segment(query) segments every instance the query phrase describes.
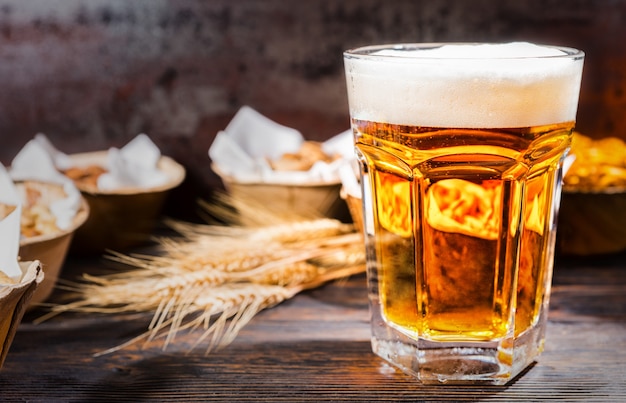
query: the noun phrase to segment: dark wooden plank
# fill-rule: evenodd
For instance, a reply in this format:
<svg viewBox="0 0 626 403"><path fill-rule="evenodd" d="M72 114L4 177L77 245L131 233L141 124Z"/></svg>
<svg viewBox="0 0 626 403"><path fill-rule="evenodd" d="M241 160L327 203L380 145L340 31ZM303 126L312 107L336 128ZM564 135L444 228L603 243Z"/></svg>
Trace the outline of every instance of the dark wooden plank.
<svg viewBox="0 0 626 403"><path fill-rule="evenodd" d="M145 314L114 316L67 314L38 325L30 323L39 312L30 312L21 326L0 375L0 401L59 401L82 402L113 401L326 401L502 401L523 402L549 400L595 402L626 401L626 324L625 261L617 258L606 264L591 265L562 262L556 268L546 350L537 363L511 384L503 387L425 386L393 368L370 352L365 276L358 276L344 283L328 285L299 295L293 299L262 313L248 325L230 347L206 355L203 348L190 349L198 334L183 335L164 352L159 342L132 346L116 353L95 357L96 353L126 341L142 332L151 317ZM101 267L101 262L80 261L80 269L93 263L95 271Z"/></svg>

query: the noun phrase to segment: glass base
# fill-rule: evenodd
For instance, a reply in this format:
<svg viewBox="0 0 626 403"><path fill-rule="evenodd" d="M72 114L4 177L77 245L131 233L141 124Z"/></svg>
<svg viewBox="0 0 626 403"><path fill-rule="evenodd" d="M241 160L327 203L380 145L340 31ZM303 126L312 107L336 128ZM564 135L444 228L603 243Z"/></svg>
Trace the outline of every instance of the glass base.
<svg viewBox="0 0 626 403"><path fill-rule="evenodd" d="M373 328L372 346L374 353L406 373L417 378L424 384L458 384L503 385L511 381L533 362L543 350L545 321L539 321L535 326L514 339L484 342L437 342L420 339L413 339L384 324L384 330Z"/></svg>

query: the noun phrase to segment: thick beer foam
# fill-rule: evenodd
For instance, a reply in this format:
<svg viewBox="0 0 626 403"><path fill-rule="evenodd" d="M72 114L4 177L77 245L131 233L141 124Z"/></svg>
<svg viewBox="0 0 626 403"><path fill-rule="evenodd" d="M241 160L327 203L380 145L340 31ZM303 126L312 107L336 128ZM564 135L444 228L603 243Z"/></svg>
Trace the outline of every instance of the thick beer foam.
<svg viewBox="0 0 626 403"><path fill-rule="evenodd" d="M430 127L482 128L501 128L524 127L574 121L576 117L583 62L583 57L575 58L556 48L518 42L506 44L467 44L445 45L437 48L416 50L387 49L361 56L346 53L345 63L351 118L380 122Z"/></svg>

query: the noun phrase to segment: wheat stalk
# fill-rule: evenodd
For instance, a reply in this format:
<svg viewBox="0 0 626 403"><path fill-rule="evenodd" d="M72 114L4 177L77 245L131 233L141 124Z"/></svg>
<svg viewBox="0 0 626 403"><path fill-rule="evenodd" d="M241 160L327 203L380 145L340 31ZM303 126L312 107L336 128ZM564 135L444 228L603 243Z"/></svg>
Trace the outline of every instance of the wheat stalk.
<svg viewBox="0 0 626 403"><path fill-rule="evenodd" d="M61 284L64 289L73 293L76 299L66 304L51 306L49 313L37 320L43 321L57 314L70 311L96 313L153 312L152 320L143 334L123 344L100 353L107 354L143 340L145 344L163 338L163 349L167 348L181 331L199 332L194 347L207 343L206 353L230 344L242 328L261 311L278 304L304 290L317 287L329 281L340 279L363 271L365 256L361 236L354 232L354 227L329 218L303 219L277 217L266 211L258 215L270 220L272 224L248 226L239 224L220 225L187 223L168 219L167 224L180 234L180 238L167 237L159 239L160 251L154 255L128 255L112 252L107 257L132 269L96 277L86 274L77 282ZM242 200L232 201L237 209L252 208ZM211 211L232 211L229 206L213 206ZM228 216L226 221L234 219Z"/></svg>

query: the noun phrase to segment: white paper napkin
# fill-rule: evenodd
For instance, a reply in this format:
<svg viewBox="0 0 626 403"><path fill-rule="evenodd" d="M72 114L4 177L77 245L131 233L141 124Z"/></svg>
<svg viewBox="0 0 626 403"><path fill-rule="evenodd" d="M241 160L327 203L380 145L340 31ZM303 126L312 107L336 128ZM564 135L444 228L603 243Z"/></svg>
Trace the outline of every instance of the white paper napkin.
<svg viewBox="0 0 626 403"><path fill-rule="evenodd" d="M52 202L49 206L51 212L56 218L56 224L61 229L66 229L70 227L75 216L80 206L80 193L72 181L57 170L58 166L54 163L57 161L62 164L68 164L67 156L55 149L44 135L38 134L34 139L30 140L14 158L11 164L10 171L10 177L15 181L33 180L62 185L65 192L66 197Z"/></svg>
<svg viewBox="0 0 626 403"><path fill-rule="evenodd" d="M108 172L101 175L98 179L97 185L100 190L112 190L129 187L138 188L149 188L161 186L167 182L168 178L166 174L158 168L158 163L161 156L160 150L150 139L146 134L140 134L120 149L112 148L108 149L107 164L106 168Z"/></svg>
<svg viewBox="0 0 626 403"><path fill-rule="evenodd" d="M16 209L3 219L0 219L0 271L4 272L8 277L16 281L21 279L22 273L18 263L18 258L21 229L20 225L21 217L21 205L18 193L5 167L0 163L0 202L12 206L16 206Z"/></svg>
<svg viewBox="0 0 626 403"><path fill-rule="evenodd" d="M161 156L160 151L147 135L141 133L120 149L112 147L108 150L106 164L102 167L108 171L99 177L97 185L99 190L113 190L130 187L142 189L161 186L167 182L169 177L157 167ZM16 180L34 179L56 183L64 183L69 179L59 171L68 169L75 165L70 157L56 148L43 133L38 133L32 140L27 143L14 159L11 166L11 176ZM79 205L77 200L75 206Z"/></svg>
<svg viewBox="0 0 626 403"><path fill-rule="evenodd" d="M38 134L32 139L15 155L10 167L10 176L15 180L38 180L61 184L68 180L58 169L67 168L69 161L67 156L55 149L46 137L42 134ZM56 164L58 160L64 166L60 167Z"/></svg>
<svg viewBox="0 0 626 403"><path fill-rule="evenodd" d="M354 159L352 132L348 130L333 137L322 145L322 150L329 155L339 155L340 158L330 163L319 161L307 171L274 171L269 164L267 160L275 160L287 153L297 153L300 149L305 140L299 131L274 122L248 106L243 106L223 131L218 132L208 152L210 158L219 172L232 177L238 182L245 183L297 184L315 182L340 182L339 172L343 159Z"/></svg>
<svg viewBox="0 0 626 403"><path fill-rule="evenodd" d="M46 151L52 160L57 169L61 170L65 170L73 166L73 164L69 156L62 152L57 149L42 132L35 135L34 140L42 149Z"/></svg>
<svg viewBox="0 0 626 403"><path fill-rule="evenodd" d="M343 164L340 169L340 174L343 190L349 195L356 198L362 198L362 193L361 186L359 182L359 170L357 161L354 159Z"/></svg>

